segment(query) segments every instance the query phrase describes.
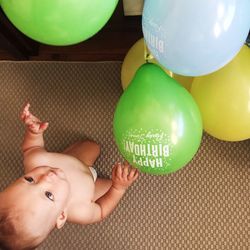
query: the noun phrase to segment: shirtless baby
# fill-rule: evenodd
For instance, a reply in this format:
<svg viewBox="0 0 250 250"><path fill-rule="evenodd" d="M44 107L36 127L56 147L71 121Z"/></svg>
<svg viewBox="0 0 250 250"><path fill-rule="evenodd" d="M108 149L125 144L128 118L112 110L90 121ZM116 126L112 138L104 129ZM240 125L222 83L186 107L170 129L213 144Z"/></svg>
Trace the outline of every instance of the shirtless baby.
<svg viewBox="0 0 250 250"><path fill-rule="evenodd" d="M127 163L122 164L118 163L113 166L112 173L112 180L106 179L98 178L95 171L92 167L100 152L99 146L94 141L81 141L74 144L68 148L62 153L53 153L45 150L44 145L43 132L48 128L48 123L42 122L29 111L30 104L26 104L21 114L21 120L26 124L26 131L22 147L24 159L24 167L25 175L17 180L0 193L0 246L4 249L13 249L17 250L26 249L33 249L41 243L54 228L62 228L66 221L81 224L88 224L98 222L107 217L115 208L125 193L126 189L138 178L138 171Z"/></svg>

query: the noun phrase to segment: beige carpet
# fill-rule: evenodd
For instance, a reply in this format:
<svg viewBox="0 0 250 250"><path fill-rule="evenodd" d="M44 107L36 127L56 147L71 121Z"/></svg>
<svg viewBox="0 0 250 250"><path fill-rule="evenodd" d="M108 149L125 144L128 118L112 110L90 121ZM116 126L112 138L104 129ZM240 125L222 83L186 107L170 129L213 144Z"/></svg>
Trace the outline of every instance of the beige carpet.
<svg viewBox="0 0 250 250"><path fill-rule="evenodd" d="M51 235L38 249L64 249L103 250L201 250L246 250L250 248L250 141L232 143L219 141L209 136L204 135L200 149L190 164L183 169L174 174L160 177L141 174L140 178L127 193L117 208L108 219L101 223L93 225L83 226L68 224L60 231L54 231ZM120 75L121 63L114 62L90 63L0 62L0 104L1 108L0 123L0 190L22 173L22 158L20 147L24 129L18 118L19 113L24 102L28 99L32 105L32 110L42 118L50 122L50 126L46 134L46 145L49 150L61 150L77 139L89 137L100 143L102 147L102 153L95 166L101 176L110 176L112 163L121 158L115 145L112 130L112 122L115 106L122 92L120 81Z"/></svg>

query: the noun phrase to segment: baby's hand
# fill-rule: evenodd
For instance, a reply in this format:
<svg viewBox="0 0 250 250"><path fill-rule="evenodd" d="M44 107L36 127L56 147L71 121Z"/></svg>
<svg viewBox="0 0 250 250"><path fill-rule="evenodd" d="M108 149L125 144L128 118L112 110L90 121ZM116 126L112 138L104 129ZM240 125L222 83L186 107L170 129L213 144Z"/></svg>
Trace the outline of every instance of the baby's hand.
<svg viewBox="0 0 250 250"><path fill-rule="evenodd" d="M30 106L30 105L28 102L24 107L22 112L21 113L20 117L29 130L31 132L35 134L39 134L44 132L47 128L48 126L48 122L42 122L36 117L32 114L31 114L29 110Z"/></svg>
<svg viewBox="0 0 250 250"><path fill-rule="evenodd" d="M119 190L124 190L126 189L138 178L139 174L138 170L132 167L128 164L128 162L123 163L125 164L117 163L115 164L112 171L112 177L113 187Z"/></svg>

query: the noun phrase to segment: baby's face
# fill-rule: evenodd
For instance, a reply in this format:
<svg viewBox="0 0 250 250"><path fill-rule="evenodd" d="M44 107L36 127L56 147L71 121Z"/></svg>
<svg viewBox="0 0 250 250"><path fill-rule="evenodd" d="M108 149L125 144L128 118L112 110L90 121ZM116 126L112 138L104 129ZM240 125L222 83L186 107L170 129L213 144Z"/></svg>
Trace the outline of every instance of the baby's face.
<svg viewBox="0 0 250 250"><path fill-rule="evenodd" d="M55 222L58 216L67 208L67 204L69 200L70 186L68 181L63 171L59 169L47 167L38 167L21 177L0 194L1 205L15 208L19 211L22 211L23 218L31 228L33 230L32 225L36 224L36 228L42 230L49 226L55 226Z"/></svg>

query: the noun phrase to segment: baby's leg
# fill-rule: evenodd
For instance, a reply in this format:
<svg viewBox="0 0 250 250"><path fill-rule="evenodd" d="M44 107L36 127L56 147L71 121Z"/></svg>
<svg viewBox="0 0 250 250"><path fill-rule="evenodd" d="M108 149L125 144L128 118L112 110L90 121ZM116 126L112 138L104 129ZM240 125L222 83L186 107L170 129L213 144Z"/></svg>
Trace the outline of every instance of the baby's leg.
<svg viewBox="0 0 250 250"><path fill-rule="evenodd" d="M75 157L81 161L86 165L89 167L91 167L94 163L100 154L100 146L96 143L94 141L86 140L85 141L81 141L77 142L70 146L65 150L64 149L63 153L71 155Z"/></svg>

